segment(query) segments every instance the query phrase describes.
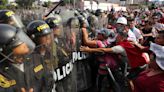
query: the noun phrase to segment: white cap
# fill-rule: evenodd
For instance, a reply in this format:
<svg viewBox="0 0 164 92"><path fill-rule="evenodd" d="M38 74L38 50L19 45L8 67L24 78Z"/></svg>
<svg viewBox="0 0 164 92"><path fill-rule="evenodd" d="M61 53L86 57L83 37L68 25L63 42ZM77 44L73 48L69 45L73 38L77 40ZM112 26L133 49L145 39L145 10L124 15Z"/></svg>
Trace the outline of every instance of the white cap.
<svg viewBox="0 0 164 92"><path fill-rule="evenodd" d="M127 19L124 17L120 17L118 18L116 23L118 23L122 24L127 25Z"/></svg>

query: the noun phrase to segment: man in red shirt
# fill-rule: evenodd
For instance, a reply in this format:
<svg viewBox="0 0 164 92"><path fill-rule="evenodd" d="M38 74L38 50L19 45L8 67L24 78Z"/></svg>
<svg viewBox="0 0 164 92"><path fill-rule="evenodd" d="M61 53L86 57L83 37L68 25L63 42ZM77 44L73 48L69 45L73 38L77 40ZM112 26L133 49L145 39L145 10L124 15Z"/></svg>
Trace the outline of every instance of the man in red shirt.
<svg viewBox="0 0 164 92"><path fill-rule="evenodd" d="M125 68L123 65L122 70L124 70L123 75L124 73L125 78L127 76L127 72L125 71L127 71L126 66L127 61L128 63L131 68L132 73L131 71L130 74L133 73L134 77L139 74L140 70L138 70L138 67L145 65L147 63L146 59L142 56L142 51L138 48L136 47L128 41L127 40L128 35L127 34L126 32L119 32L116 38L116 41L117 45L110 48L93 48L85 47L81 47L80 50L86 52L98 52L109 53L113 53L118 54L118 58L120 58L121 62L125 64Z"/></svg>
<svg viewBox="0 0 164 92"><path fill-rule="evenodd" d="M160 31L159 34L155 40L155 43L151 43L150 50L155 54L153 54L151 59L152 61L149 66L151 67L147 70L141 73L135 81L134 79L134 92L164 92L164 55L163 57L164 53L164 31Z"/></svg>
<svg viewBox="0 0 164 92"><path fill-rule="evenodd" d="M79 48L82 50L80 51L89 52L100 52L111 53L120 54L125 58L122 60L128 61L130 66L132 69L143 65L146 64L147 61L145 59L142 55L142 51L138 48L137 48L128 41L127 40L127 36L128 36L126 32L119 32L116 38L117 44L117 45L111 48L95 48L83 47Z"/></svg>

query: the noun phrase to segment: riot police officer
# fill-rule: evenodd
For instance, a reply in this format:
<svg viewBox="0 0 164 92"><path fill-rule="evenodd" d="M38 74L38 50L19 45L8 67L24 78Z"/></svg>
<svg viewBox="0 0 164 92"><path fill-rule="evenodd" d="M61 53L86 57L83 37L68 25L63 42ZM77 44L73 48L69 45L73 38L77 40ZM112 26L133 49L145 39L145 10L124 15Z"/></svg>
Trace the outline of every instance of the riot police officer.
<svg viewBox="0 0 164 92"><path fill-rule="evenodd" d="M53 40L52 31L50 29L48 24L42 20L35 20L31 22L27 25L27 33L34 42L36 43L37 47L35 48L35 52L43 56L45 61L48 66L49 69L51 69L55 66L58 66L55 64L54 66L50 66L55 62L52 62L54 58L53 55L53 51L54 53L53 49L52 44L53 46L52 41Z"/></svg>
<svg viewBox="0 0 164 92"><path fill-rule="evenodd" d="M50 17L45 20L45 21L50 27L53 33L54 38L53 41L53 47L54 53L53 51L54 58L56 63L59 63L59 60L60 56L56 54L60 54L56 52L62 52L57 50L61 50L62 49L58 48L59 42L58 44L59 40L58 42L59 39L58 39L61 34L61 31L59 25L60 27L60 23L58 22L61 22L57 19L58 18Z"/></svg>
<svg viewBox="0 0 164 92"><path fill-rule="evenodd" d="M42 20L35 20L31 22L27 25L27 33L34 42L35 42L36 46L34 53L40 54L43 58L44 59L44 63L45 63L47 67L49 72L51 72L51 75L55 66L56 68L57 64L54 60L53 51L54 53L52 41L53 39L52 32L49 27L47 23ZM50 81L50 85L51 84L51 79L49 80L50 79L46 79L48 80L48 85Z"/></svg>
<svg viewBox="0 0 164 92"><path fill-rule="evenodd" d="M34 48L31 48L28 44L31 40L23 31L12 26L5 24L0 24L0 39L4 39L2 40L0 40L0 45L1 49L0 56L1 54L0 73L0 92L49 92L51 91L50 87L52 86L50 85L48 85L47 81L49 73L44 65L42 57L40 55L31 53ZM26 39L26 41L21 39L24 38Z"/></svg>
<svg viewBox="0 0 164 92"><path fill-rule="evenodd" d="M62 27L62 25L59 19L55 17L50 17L45 20L47 24L48 24L53 32L54 37L53 46L54 51L57 51L53 54L55 58L55 62L59 63L58 64L58 67L55 67L55 71L57 74L57 76L63 76L65 77L60 78L58 77L56 81L56 88L57 92L77 92L76 89L76 85L77 87L75 80L77 80L73 77L75 77L74 73L72 69L70 71L72 72L69 74L65 75L63 70L63 69L65 66L69 66L71 63L71 52L70 54L71 49L66 46L72 47L71 46L68 40L68 34L64 34L67 32L63 32ZM61 75L56 72L59 70L64 74L64 75ZM69 33L69 30L65 30L68 31ZM66 70L67 72L67 69ZM61 81L58 81L59 80Z"/></svg>
<svg viewBox="0 0 164 92"><path fill-rule="evenodd" d="M24 29L25 28L21 20L19 19L21 18L12 11L10 10L0 10L0 23L8 24L19 28Z"/></svg>

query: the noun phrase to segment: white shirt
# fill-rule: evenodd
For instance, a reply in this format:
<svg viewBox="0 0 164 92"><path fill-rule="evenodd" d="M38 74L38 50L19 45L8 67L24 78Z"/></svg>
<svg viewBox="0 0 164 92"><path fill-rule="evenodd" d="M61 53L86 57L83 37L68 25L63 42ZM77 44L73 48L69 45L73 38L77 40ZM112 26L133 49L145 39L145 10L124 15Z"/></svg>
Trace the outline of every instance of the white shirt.
<svg viewBox="0 0 164 92"><path fill-rule="evenodd" d="M137 40L135 35L129 28L128 35L128 36L127 40L135 42L137 42Z"/></svg>
<svg viewBox="0 0 164 92"><path fill-rule="evenodd" d="M164 30L164 24L158 23L157 22L154 26L156 30L157 29L159 31L160 31Z"/></svg>
<svg viewBox="0 0 164 92"><path fill-rule="evenodd" d="M140 30L137 28L135 27L131 29L134 34L135 35L138 42L140 41L138 40L143 38L143 37Z"/></svg>
<svg viewBox="0 0 164 92"><path fill-rule="evenodd" d="M12 64L12 65L21 71L24 72L24 64L22 63L20 64Z"/></svg>

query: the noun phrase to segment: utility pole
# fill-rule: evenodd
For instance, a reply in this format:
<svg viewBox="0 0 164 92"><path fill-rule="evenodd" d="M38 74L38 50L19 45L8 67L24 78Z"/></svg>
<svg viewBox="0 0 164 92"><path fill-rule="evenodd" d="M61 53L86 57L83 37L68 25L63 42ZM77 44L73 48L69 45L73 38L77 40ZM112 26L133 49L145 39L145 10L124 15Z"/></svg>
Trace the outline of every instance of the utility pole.
<svg viewBox="0 0 164 92"><path fill-rule="evenodd" d="M91 10L93 10L93 0L90 0Z"/></svg>
<svg viewBox="0 0 164 92"><path fill-rule="evenodd" d="M73 5L74 3L73 8L75 9L76 8L75 5L76 4L75 0L73 0Z"/></svg>

